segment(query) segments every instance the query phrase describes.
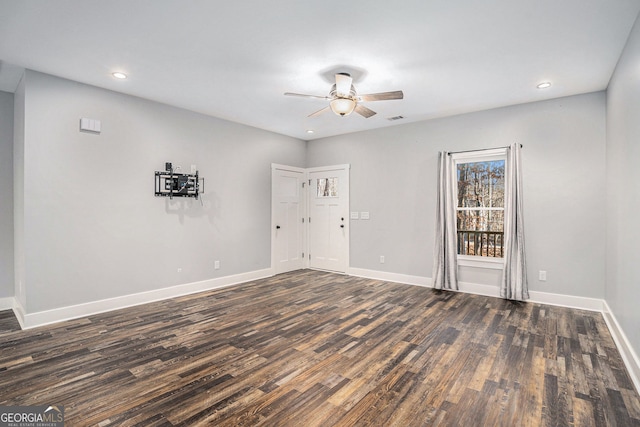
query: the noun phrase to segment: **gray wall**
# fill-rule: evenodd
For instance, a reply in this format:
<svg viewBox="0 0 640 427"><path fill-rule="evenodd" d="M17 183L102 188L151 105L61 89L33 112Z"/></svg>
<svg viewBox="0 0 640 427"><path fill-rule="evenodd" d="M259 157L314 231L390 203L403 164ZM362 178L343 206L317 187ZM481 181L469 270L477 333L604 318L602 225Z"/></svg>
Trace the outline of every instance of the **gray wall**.
<svg viewBox="0 0 640 427"><path fill-rule="evenodd" d="M589 94L515 106L312 141L308 142L307 163L309 167L346 163L351 163L351 211L370 211L371 220L351 221L351 267L430 277L432 268L437 154L439 150L453 151L505 146L515 142L523 144L525 222L530 290L603 299L605 271L605 208L603 204L605 189L605 92ZM461 281L499 286L500 271L461 267ZM538 270L547 270L547 282L538 281ZM379 255L385 255L385 264L379 264Z"/></svg>
<svg viewBox="0 0 640 427"><path fill-rule="evenodd" d="M24 151L25 119L25 81L22 77L14 95L14 104L13 171L14 197L13 201L14 237L14 287L15 297L22 307L26 307L26 302L25 279L26 275L24 261Z"/></svg>
<svg viewBox="0 0 640 427"><path fill-rule="evenodd" d="M13 98L13 94L0 91L0 298L14 297L14 285L13 228Z"/></svg>
<svg viewBox="0 0 640 427"><path fill-rule="evenodd" d="M27 313L241 273L270 268L270 166L273 162L305 167L306 142L296 139L27 70L24 82L24 236L15 246L24 258ZM163 169L167 160L187 171L195 163L205 181L203 200L154 198L154 171ZM80 117L102 120L101 135L79 132ZM220 260L220 270L214 270L214 260Z"/></svg>
<svg viewBox="0 0 640 427"><path fill-rule="evenodd" d="M640 299L640 266L638 254L638 244L640 240L640 181L638 174L640 159L640 82L637 66L640 61L640 23L636 22L610 83L607 94L607 196L606 200L607 212L607 267L605 299L625 333L636 353L640 355L640 311L637 306Z"/></svg>

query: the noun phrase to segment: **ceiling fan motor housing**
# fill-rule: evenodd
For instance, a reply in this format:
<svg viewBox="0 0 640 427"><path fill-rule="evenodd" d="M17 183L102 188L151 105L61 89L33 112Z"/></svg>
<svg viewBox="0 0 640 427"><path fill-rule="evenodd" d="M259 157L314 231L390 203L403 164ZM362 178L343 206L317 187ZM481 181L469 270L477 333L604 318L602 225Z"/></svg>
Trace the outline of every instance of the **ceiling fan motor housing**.
<svg viewBox="0 0 640 427"><path fill-rule="evenodd" d="M331 90L329 94L329 98L334 99L340 98L356 100L357 102L356 95L356 91L353 85L350 86L349 94L345 94L348 96L342 96L338 94L336 84L333 84Z"/></svg>

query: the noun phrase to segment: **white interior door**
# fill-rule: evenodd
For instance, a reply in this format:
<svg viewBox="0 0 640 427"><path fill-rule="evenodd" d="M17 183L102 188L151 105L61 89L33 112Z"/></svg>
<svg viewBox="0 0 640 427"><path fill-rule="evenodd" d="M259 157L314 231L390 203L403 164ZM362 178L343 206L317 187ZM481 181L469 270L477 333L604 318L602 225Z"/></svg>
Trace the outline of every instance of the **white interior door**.
<svg viewBox="0 0 640 427"><path fill-rule="evenodd" d="M309 218L308 228L309 232L309 267L314 268L339 272L346 272L348 266L349 248L349 171L348 166L340 166L333 168L317 168L309 169L309 188L308 192Z"/></svg>
<svg viewBox="0 0 640 427"><path fill-rule="evenodd" d="M274 165L272 169L272 264L276 274L304 268L303 250L304 246L304 225L305 210L303 184L305 180L305 169L290 168Z"/></svg>

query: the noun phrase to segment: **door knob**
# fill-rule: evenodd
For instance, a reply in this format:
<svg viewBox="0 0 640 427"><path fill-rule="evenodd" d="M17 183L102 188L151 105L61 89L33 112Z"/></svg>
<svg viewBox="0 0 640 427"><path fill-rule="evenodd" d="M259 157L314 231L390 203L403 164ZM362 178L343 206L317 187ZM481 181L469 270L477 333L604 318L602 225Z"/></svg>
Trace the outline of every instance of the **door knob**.
<svg viewBox="0 0 640 427"><path fill-rule="evenodd" d="M281 228L278 224L276 227L276 229L280 229Z"/></svg>
<svg viewBox="0 0 640 427"><path fill-rule="evenodd" d="M341 224L340 227L343 228L344 228L344 224Z"/></svg>

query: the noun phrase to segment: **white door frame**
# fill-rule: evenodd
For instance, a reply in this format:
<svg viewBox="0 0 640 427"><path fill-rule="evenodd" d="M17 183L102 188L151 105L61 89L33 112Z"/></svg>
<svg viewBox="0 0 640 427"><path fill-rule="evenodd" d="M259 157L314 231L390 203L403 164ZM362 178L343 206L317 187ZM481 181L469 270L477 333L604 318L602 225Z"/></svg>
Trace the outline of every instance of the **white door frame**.
<svg viewBox="0 0 640 427"><path fill-rule="evenodd" d="M276 229L275 208L274 197L275 197L273 177L277 170L300 172L304 173L305 191L303 191L303 216L305 219L303 227L303 240L302 247L305 255L303 261L303 268L309 268L309 242L308 237L309 225L308 221L309 215L309 184L309 172L321 172L339 170L345 170L349 180L350 172L350 164L346 164L308 168L304 168L272 163L271 167L272 173L271 198L271 265L272 275L275 275L276 267L275 233ZM346 263L345 274L349 274L350 264L350 221L348 215L346 224L347 228L345 246L346 244ZM350 206L348 188L349 190L349 182L347 182L347 192L346 197L347 211L350 212Z"/></svg>

